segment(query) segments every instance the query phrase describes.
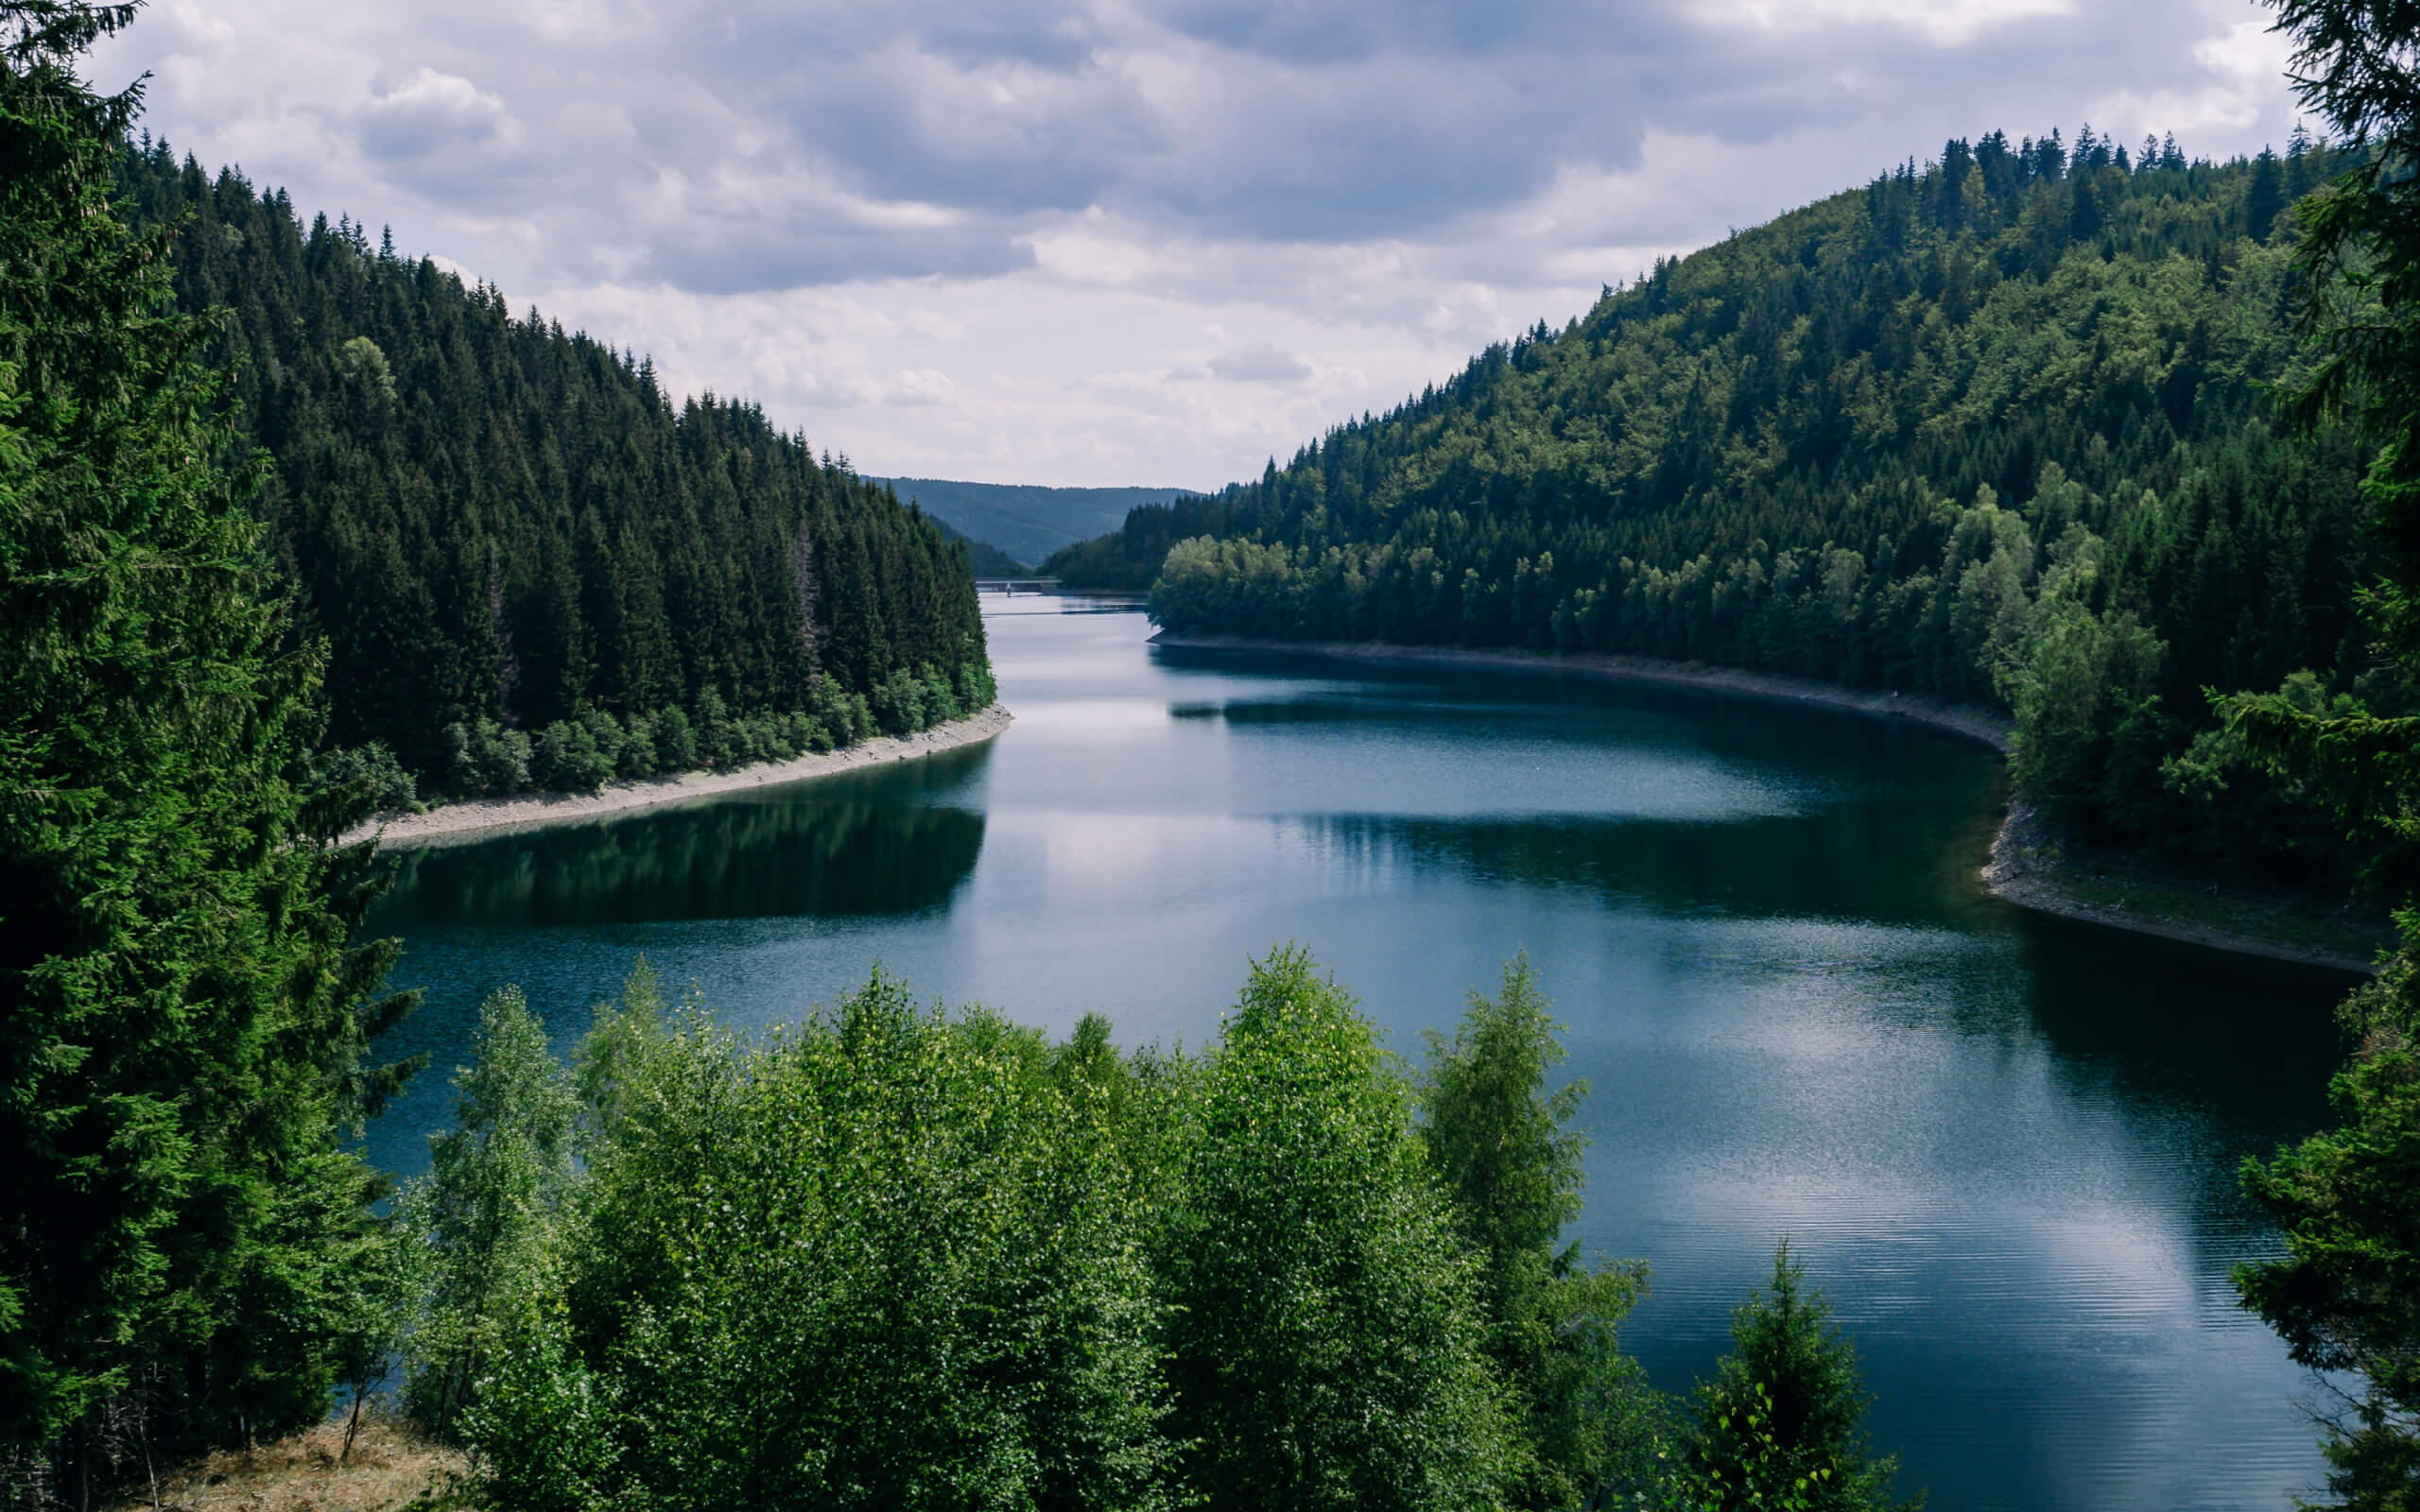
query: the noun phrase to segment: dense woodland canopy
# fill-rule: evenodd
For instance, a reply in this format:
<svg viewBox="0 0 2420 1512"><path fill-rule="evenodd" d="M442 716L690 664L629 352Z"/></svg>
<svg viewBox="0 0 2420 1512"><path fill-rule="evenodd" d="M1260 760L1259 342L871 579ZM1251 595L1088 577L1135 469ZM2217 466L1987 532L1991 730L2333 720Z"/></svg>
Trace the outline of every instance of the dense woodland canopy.
<svg viewBox="0 0 2420 1512"><path fill-rule="evenodd" d="M1063 552L1051 565L1068 580L1139 587L1156 577L1152 611L1171 631L1589 650L1727 664L2003 705L2019 716L2018 779L2082 830L2216 865L2252 863L2342 885L2353 867L2339 826L2293 785L2236 768L2205 692L2274 691L2286 684L2315 708L2341 695L2396 704L2407 684L2376 665L2352 601L2370 554L2356 487L2368 453L2351 431L2294 434L2273 414L2269 387L2297 371L2290 205L2330 172L2328 155L2298 134L2285 153L2221 164L2187 159L2170 139L2128 148L2086 129L2015 141L1996 130L1686 257L1666 261L1559 332L1542 324L1391 413L1343 423L1254 483L1130 516L1124 533Z"/></svg>
<svg viewBox="0 0 2420 1512"><path fill-rule="evenodd" d="M424 782L458 792L593 784L608 777L823 748L880 727L898 732L990 703L993 688L965 552L938 524L770 423L758 406L708 394L674 404L647 363L526 311L516 318L497 291L377 244L348 219L302 221L287 198L147 143L125 155L122 186L139 224L168 228L178 301L186 310L230 312L207 355L233 369L235 413L273 462L259 503L280 567L297 591L297 632L328 639L328 743L340 749L380 744Z"/></svg>

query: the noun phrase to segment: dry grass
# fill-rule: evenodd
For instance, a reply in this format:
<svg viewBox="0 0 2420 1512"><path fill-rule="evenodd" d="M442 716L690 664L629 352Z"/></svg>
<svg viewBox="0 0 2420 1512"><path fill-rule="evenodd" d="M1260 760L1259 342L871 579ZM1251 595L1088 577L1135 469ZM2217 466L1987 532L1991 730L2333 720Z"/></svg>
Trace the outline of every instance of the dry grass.
<svg viewBox="0 0 2420 1512"><path fill-rule="evenodd" d="M366 1413L349 1453L344 1453L345 1428L341 1420L247 1451L221 1452L162 1477L156 1503L147 1489L116 1502L111 1512L135 1512L155 1507L169 1512L401 1512L469 1507L467 1465L459 1452L431 1443L389 1418Z"/></svg>

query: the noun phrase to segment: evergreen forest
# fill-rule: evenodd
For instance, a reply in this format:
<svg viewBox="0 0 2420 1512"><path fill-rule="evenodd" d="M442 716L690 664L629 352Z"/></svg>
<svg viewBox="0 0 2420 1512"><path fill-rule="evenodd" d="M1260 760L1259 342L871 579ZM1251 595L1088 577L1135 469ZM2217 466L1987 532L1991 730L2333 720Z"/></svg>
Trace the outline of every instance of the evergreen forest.
<svg viewBox="0 0 2420 1512"><path fill-rule="evenodd" d="M1614 653L1733 666L1996 706L2014 713L2019 785L2079 833L2203 868L2347 890L2359 863L2330 814L2301 784L2247 769L2213 696L2283 694L2307 708L2410 706L2409 679L2372 656L2354 593L2377 565L2357 488L2373 444L2348 426L2302 433L2277 414L2275 388L2304 377L2292 205L2329 176L2334 158L2306 135L2249 161L2190 160L2171 138L2127 146L2085 129L2014 140L1997 129L1653 269L1558 331L1541 324L1389 413L1344 422L1253 483L1131 513L1122 531L1062 552L1047 567L1071 584L1151 589L1151 612L1171 633Z"/></svg>
<svg viewBox="0 0 2420 1512"><path fill-rule="evenodd" d="M122 156L120 188L132 225L162 231L181 309L220 313L203 360L231 373L225 401L268 461L257 502L282 577L295 589L292 634L324 640L329 780L368 776L390 798L594 788L608 779L821 751L876 731L899 734L989 705L994 693L965 548L946 529L769 422L758 406L708 394L674 403L646 361L507 304L500 293L371 242L351 219L302 221L286 198L141 141Z"/></svg>

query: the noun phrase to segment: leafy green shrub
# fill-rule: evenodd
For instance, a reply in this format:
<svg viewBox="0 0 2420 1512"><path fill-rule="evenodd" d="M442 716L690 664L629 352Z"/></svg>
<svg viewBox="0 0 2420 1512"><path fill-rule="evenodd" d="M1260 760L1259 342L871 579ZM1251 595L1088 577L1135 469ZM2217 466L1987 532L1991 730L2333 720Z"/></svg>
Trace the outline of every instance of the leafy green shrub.
<svg viewBox="0 0 2420 1512"><path fill-rule="evenodd" d="M1167 1342L1178 1407L1172 1422L1193 1485L1218 1508L1477 1507L1496 1504L1516 1457L1504 1391L1487 1365L1476 1263L1460 1243L1412 1124L1412 1092L1349 997L1296 949L1254 964L1236 1011L1183 1105L1176 1197L1154 1247L1172 1308Z"/></svg>
<svg viewBox="0 0 2420 1512"><path fill-rule="evenodd" d="M562 1070L517 992L488 1000L456 1130L398 1203L407 1404L479 1453L495 1504L526 1508L963 1505L1070 1508L1656 1507L1866 1510L1885 1506L1892 1463L1866 1455L1855 1364L1783 1251L1772 1293L1740 1311L1735 1354L1700 1396L1699 1426L1678 1428L1613 1337L1644 1276L1628 1266L1589 1274L1556 1242L1577 1201L1576 1093L1543 1090L1560 1050L1525 961L1437 1049L1423 1098L1349 998L1299 950L1256 962L1219 1041L1203 1055L1119 1054L1097 1016L1058 1047L978 1007L944 1014L884 976L792 1030L748 1040L717 1029L697 1004L669 1018L644 961Z"/></svg>
<svg viewBox="0 0 2420 1512"><path fill-rule="evenodd" d="M579 714L578 722L587 733L606 765L608 780L619 770L622 763L623 747L628 738L624 724L603 710L590 709Z"/></svg>
<svg viewBox="0 0 2420 1512"><path fill-rule="evenodd" d="M494 721L482 719L468 728L459 723L447 726L442 733L447 752L447 789L458 798L503 796L527 790L531 784L531 744L523 731L499 728Z"/></svg>
<svg viewBox="0 0 2420 1512"><path fill-rule="evenodd" d="M372 742L361 747L320 753L312 758L301 791L307 799L326 797L364 804L376 813L415 812L420 808L415 780L384 744Z"/></svg>
<svg viewBox="0 0 2420 1512"><path fill-rule="evenodd" d="M875 732L876 725L868 700L862 696L847 691L834 679L828 676L817 679L812 690L811 702L813 715L832 735L837 744L846 746L866 738Z"/></svg>
<svg viewBox="0 0 2420 1512"><path fill-rule="evenodd" d="M565 720L552 723L540 734L530 761L531 775L538 786L551 791L594 793L614 777L612 759L599 749L586 724Z"/></svg>
<svg viewBox="0 0 2420 1512"><path fill-rule="evenodd" d="M621 1495L655 1507L1009 1505L1150 1507L1167 1503L1154 1336L1160 1312L1133 1236L1135 1193L1093 1095L1052 1075L1039 1039L975 1010L957 1020L920 1006L879 974L858 994L773 1042L745 1047L694 1017L667 1029L628 1013L608 1016L581 1064L596 1133L579 1243L567 1248L562 1287L510 1346L518 1364L490 1372L470 1428L506 1505L577 1504L610 1466ZM558 1333L542 1322L559 1306L569 1326Z"/></svg>
<svg viewBox="0 0 2420 1512"><path fill-rule="evenodd" d="M417 1418L441 1434L453 1433L491 1373L499 1339L544 1285L565 1224L575 1179L572 1140L577 1103L569 1077L549 1054L544 1028L517 988L505 988L482 1003L473 1065L458 1072L458 1127L432 1140L432 1170L406 1186L397 1199L398 1225L414 1307L406 1340L404 1399Z"/></svg>
<svg viewBox="0 0 2420 1512"><path fill-rule="evenodd" d="M722 770L745 757L727 704L718 692L707 687L697 698L697 764Z"/></svg>
<svg viewBox="0 0 2420 1512"><path fill-rule="evenodd" d="M629 714L617 759L617 774L626 779L642 779L655 774L658 760L655 743L656 720L646 713L634 712Z"/></svg>
<svg viewBox="0 0 2420 1512"><path fill-rule="evenodd" d="M700 747L693 726L685 712L676 705L658 712L653 724L655 753L660 770L678 772L695 769L700 763Z"/></svg>
<svg viewBox="0 0 2420 1512"><path fill-rule="evenodd" d="M801 712L792 712L779 716L783 723L783 739L792 756L804 753L828 751L832 747L831 737L812 716Z"/></svg>

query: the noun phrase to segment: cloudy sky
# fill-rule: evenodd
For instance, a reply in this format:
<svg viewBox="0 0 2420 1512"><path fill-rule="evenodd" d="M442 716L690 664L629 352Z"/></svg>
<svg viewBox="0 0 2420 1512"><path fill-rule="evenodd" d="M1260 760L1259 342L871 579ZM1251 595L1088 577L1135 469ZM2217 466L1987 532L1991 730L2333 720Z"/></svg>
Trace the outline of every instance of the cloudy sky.
<svg viewBox="0 0 2420 1512"><path fill-rule="evenodd" d="M2197 157L2280 146L2295 117L2267 10L2242 0L153 0L136 26L94 60L102 84L150 70L148 126L182 149L288 189L303 211L346 212L563 321L650 354L675 387L748 395L870 472L1036 483L1218 486L1362 409L1380 410L1540 317L1559 325L1663 252L1685 250L1995 126L2017 135L2088 123L2127 142L2169 129Z"/></svg>

